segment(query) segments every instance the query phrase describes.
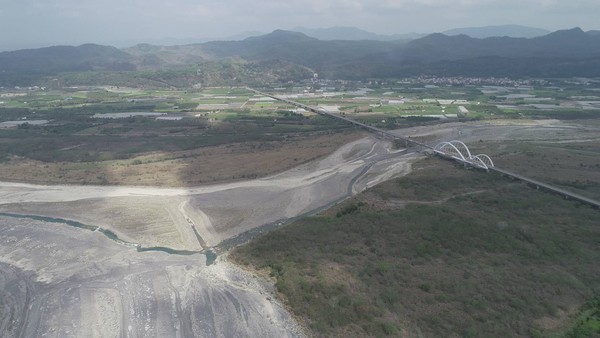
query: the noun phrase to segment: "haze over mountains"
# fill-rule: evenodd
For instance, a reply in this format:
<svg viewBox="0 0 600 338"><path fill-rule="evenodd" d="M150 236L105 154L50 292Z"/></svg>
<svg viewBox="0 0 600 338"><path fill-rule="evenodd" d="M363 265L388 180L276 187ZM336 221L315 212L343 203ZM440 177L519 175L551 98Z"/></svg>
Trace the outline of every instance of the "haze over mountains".
<svg viewBox="0 0 600 338"><path fill-rule="evenodd" d="M368 40L385 41L404 40L408 41L420 38L425 36L428 34L416 33L396 34L388 35L378 34L374 33L354 27L341 27L319 28L311 28L300 27L292 29L293 31L302 33L310 37L316 38L320 40Z"/></svg>
<svg viewBox="0 0 600 338"><path fill-rule="evenodd" d="M383 35L370 32L354 27L336 27L312 29L310 28L299 27L292 30L322 40L372 40L385 41L404 40L409 41L424 37L428 35L423 33L414 33ZM538 28L519 25L498 25L494 26L470 27L451 29L440 33L451 36L454 35L465 35L475 38L502 37L532 38L549 34L550 31Z"/></svg>
<svg viewBox="0 0 600 338"><path fill-rule="evenodd" d="M389 78L420 75L465 76L561 77L574 76L600 76L600 34L596 31L585 32L578 27L531 38L499 37L475 38L464 35L431 34L411 41L400 39L385 40L374 37L367 39L370 35L354 29L340 28L319 32L333 37L337 34L347 34L352 31L357 40L348 39L322 40L297 32L278 30L268 34L252 37L239 41L219 41L177 46L156 46L144 44L122 49L113 47L88 44L77 47L60 46L0 53L0 85L11 85L18 78L22 84L24 74L30 81L61 72L104 71L164 71L170 69L193 69L198 73L210 63L223 62L243 67L253 67L259 64L263 71L276 64L289 70L297 76L309 76L313 71L329 78L361 79L373 77ZM481 30L477 34L493 31L498 32L512 30L515 35L515 26L503 26ZM241 73L230 75L238 81L243 81ZM532 34L537 31L526 28L520 32Z"/></svg>
<svg viewBox="0 0 600 338"><path fill-rule="evenodd" d="M442 33L449 36L456 35L466 35L475 38L504 37L527 38L533 38L549 34L551 32L545 29L530 27L519 25L495 25L497 26L470 27L447 30Z"/></svg>

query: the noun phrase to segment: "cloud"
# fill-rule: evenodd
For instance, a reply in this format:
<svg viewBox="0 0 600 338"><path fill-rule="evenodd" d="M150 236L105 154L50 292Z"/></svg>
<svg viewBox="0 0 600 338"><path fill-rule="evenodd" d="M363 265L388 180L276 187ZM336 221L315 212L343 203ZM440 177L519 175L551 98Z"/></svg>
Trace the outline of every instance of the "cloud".
<svg viewBox="0 0 600 338"><path fill-rule="evenodd" d="M600 11L600 1L596 0L343 0L256 0L252 2L237 0L0 0L0 43L32 41L55 43L107 42L121 40L145 40L164 37L222 37L249 30L267 32L279 28L288 29L299 26L313 27L354 26L380 33L431 32L457 27L513 23L555 29L580 26L586 29L600 29L596 16Z"/></svg>

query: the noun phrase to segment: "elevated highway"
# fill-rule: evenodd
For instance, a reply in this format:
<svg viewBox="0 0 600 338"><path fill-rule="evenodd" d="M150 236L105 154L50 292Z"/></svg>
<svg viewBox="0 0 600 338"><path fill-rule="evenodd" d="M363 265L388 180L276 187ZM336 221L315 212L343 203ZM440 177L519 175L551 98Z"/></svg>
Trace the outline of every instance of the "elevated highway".
<svg viewBox="0 0 600 338"><path fill-rule="evenodd" d="M500 174L526 183L537 188L560 195L567 199L576 200L600 210L600 201L595 200L566 190L558 187L529 178L507 170L496 167L488 156L483 154L471 156L469 149L464 143L457 141L443 142L437 145L432 146L415 140L408 136L397 135L389 131L374 127L338 114L332 113L321 107L315 107L263 92L247 87L248 90L260 95L267 97L328 117L338 119L357 126L392 140L399 140L405 143L405 145L430 150L437 155L460 163L466 166L482 169ZM441 149L446 145L450 145L455 151L448 152ZM461 147L456 148L457 142Z"/></svg>
<svg viewBox="0 0 600 338"><path fill-rule="evenodd" d="M262 92L248 87L247 89L257 94L277 100L315 113L321 115L341 120L345 122L349 123L393 140L399 140L404 141L407 146L409 145L422 147L433 150L432 146L422 143L407 137L396 135L386 130L371 126L366 124L346 117L341 115L332 113L320 107L315 107L283 98L267 93Z"/></svg>
<svg viewBox="0 0 600 338"><path fill-rule="evenodd" d="M572 199L589 205L595 208L600 208L600 201L595 200L551 185L529 178L507 170L496 167L490 167L489 170L517 180L522 181L538 189L542 189L562 196L567 199Z"/></svg>

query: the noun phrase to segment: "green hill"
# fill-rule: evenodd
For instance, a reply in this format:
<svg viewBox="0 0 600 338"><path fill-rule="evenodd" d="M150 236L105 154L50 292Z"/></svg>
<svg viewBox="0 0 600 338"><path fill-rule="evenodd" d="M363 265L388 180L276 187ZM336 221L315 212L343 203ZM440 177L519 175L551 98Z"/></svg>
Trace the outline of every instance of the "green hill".
<svg viewBox="0 0 600 338"><path fill-rule="evenodd" d="M178 46L156 46L143 44L121 50L112 47L88 44L76 47L61 46L0 53L0 85L17 85L39 83L42 77L68 72L124 72L118 77L139 76L135 71L152 72L182 71L217 62L236 64L287 64L311 72L318 72L324 77L345 79L394 78L426 74L444 76L572 77L577 76L600 76L600 35L575 28L532 38L491 37L483 39L473 38L465 35L449 36L437 33L403 44L391 41L351 40L322 41L297 32L278 30L268 34L239 41L220 41ZM188 83L189 79L180 79L179 83Z"/></svg>
<svg viewBox="0 0 600 338"><path fill-rule="evenodd" d="M35 49L30 49L7 52L0 53L0 72L5 73L52 73L73 71L110 70L116 71L127 70L132 70L136 68L132 63L133 57L129 54L114 47L91 44L85 44L77 47L69 46L58 46Z"/></svg>

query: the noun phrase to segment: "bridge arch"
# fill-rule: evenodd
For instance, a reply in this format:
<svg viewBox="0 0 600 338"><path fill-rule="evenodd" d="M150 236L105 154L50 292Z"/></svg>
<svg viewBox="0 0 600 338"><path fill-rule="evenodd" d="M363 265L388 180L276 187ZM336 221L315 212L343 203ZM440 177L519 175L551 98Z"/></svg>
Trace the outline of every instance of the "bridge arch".
<svg viewBox="0 0 600 338"><path fill-rule="evenodd" d="M489 166L480 158L476 156L472 158L472 164L483 169L488 170L489 168Z"/></svg>
<svg viewBox="0 0 600 338"><path fill-rule="evenodd" d="M481 154L473 156L470 150L464 142L456 140L448 141L441 142L434 147L434 152L447 156L451 157L459 161L470 165L476 167L481 168L487 170L492 167L494 167L494 164L492 160L489 156L485 154Z"/></svg>
<svg viewBox="0 0 600 338"><path fill-rule="evenodd" d="M449 143L456 145L457 148L461 149L464 153L466 158L472 158L471 152L470 151L466 144L461 141L457 140L453 140Z"/></svg>
<svg viewBox="0 0 600 338"><path fill-rule="evenodd" d="M459 156L461 160L462 160L466 161L469 157L458 148L453 142L442 142L435 146L434 151L440 152L446 155L454 156L455 155Z"/></svg>
<svg viewBox="0 0 600 338"><path fill-rule="evenodd" d="M484 154L480 154L473 157L479 159L489 167L494 167L494 164L492 160L488 155Z"/></svg>

